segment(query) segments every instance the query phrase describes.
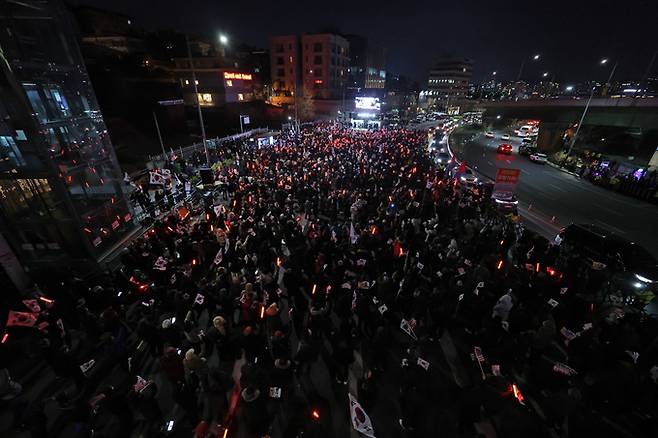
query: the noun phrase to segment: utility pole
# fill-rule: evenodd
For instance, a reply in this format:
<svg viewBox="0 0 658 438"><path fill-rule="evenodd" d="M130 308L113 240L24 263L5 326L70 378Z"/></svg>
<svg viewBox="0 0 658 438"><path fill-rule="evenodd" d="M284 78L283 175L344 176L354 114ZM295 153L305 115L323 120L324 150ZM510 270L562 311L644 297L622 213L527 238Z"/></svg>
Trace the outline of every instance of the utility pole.
<svg viewBox="0 0 658 438"><path fill-rule="evenodd" d="M198 115L201 128L202 138L203 145L206 158L207 166L210 167L210 161L209 152L207 146L205 129L201 107L200 101L198 97L198 92L197 81L194 68L188 36L186 34L186 40L188 56L191 70L194 89L194 99L196 99L197 105Z"/></svg>

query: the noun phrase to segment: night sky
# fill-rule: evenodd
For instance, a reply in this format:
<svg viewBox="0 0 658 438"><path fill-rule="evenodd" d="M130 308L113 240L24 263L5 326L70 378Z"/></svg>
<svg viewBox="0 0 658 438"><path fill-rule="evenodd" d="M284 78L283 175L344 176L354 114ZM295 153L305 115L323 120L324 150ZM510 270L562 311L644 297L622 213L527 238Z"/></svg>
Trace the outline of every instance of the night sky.
<svg viewBox="0 0 658 438"><path fill-rule="evenodd" d="M326 2L314 1L248 0L159 0L155 1L117 0L73 0L74 3L91 5L127 14L146 29L171 28L187 32L216 33L222 29L231 39L266 48L270 35L312 32L328 28L363 35L387 48L388 71L407 75L423 83L433 59L442 55L468 56L475 60L474 80L488 80L492 71L497 70L499 79L515 79L522 59L536 52L543 54L540 62L527 64L523 79L534 81L546 70L559 81L566 83L590 79L605 80L610 68L598 66L598 60L604 57L620 60L615 79L641 79L658 45L658 0L559 0L545 1L491 0L417 1L337 0ZM658 59L651 70L653 76L658 75Z"/></svg>

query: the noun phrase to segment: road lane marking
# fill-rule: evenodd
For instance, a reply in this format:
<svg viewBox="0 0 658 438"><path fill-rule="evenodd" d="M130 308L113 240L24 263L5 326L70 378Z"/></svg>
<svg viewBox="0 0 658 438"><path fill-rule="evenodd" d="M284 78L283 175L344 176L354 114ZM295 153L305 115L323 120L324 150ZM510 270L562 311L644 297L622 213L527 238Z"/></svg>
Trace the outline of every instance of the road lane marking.
<svg viewBox="0 0 658 438"><path fill-rule="evenodd" d="M556 185L551 183L548 184L548 185L561 192L566 193L567 191Z"/></svg>
<svg viewBox="0 0 658 438"><path fill-rule="evenodd" d="M604 206L600 205L599 207L604 210L609 212L615 215L622 217L625 215L619 212Z"/></svg>
<svg viewBox="0 0 658 438"><path fill-rule="evenodd" d="M615 231L619 234L626 234L626 232L618 228L608 224L598 219L594 219L595 221L601 224L605 227L611 229Z"/></svg>

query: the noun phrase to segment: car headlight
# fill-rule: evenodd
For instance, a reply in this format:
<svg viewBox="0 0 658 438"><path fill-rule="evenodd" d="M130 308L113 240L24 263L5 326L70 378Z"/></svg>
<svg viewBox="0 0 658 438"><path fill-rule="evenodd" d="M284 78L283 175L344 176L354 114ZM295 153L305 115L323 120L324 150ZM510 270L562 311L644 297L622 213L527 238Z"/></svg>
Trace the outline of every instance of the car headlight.
<svg viewBox="0 0 658 438"><path fill-rule="evenodd" d="M652 283L652 280L649 279L643 276L638 274L634 274L636 278L642 282L647 283Z"/></svg>
<svg viewBox="0 0 658 438"><path fill-rule="evenodd" d="M478 179L476 176L473 180L474 183L478 181Z"/></svg>
<svg viewBox="0 0 658 438"><path fill-rule="evenodd" d="M460 178L461 181L466 181L466 177L462 176Z"/></svg>

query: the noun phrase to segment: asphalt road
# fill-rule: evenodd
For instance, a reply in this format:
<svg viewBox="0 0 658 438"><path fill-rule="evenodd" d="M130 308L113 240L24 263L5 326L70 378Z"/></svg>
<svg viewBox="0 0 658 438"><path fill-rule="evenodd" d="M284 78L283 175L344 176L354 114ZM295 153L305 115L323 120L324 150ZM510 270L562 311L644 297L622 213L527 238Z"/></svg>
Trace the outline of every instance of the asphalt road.
<svg viewBox="0 0 658 438"><path fill-rule="evenodd" d="M552 239L561 228L571 223L592 223L605 228L627 239L637 242L658 257L658 238L656 234L658 223L658 206L615 193L582 180L549 165L533 164L527 157L518 155L519 138L512 136L511 141L504 141L499 138L505 132L495 132L495 139L487 138L480 133L464 145L461 158L467 161L467 165L485 177L495 179L497 168L517 168L522 171L516 193L519 200L519 210L524 221L531 228ZM497 146L502 143L510 143L513 147L512 155L497 154Z"/></svg>

